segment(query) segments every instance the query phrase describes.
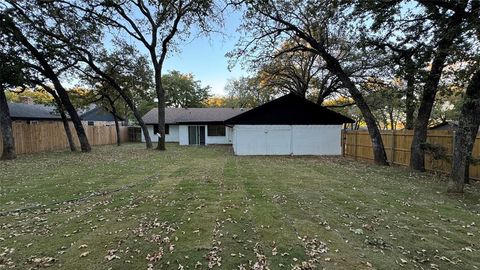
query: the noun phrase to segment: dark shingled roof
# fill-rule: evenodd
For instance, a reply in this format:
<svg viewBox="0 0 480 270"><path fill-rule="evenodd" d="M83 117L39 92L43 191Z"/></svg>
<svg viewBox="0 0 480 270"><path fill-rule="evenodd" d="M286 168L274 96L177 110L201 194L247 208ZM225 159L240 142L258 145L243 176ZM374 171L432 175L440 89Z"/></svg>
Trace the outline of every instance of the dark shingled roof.
<svg viewBox="0 0 480 270"><path fill-rule="evenodd" d="M267 125L339 125L345 123L354 123L354 120L345 116L316 104L296 94L291 93L269 102L225 121L226 124Z"/></svg>
<svg viewBox="0 0 480 270"><path fill-rule="evenodd" d="M213 122L218 123L223 123L227 119L240 114L248 110L243 108L166 108L165 116L166 120L165 123L168 124L195 123L209 123ZM154 108L145 115L142 118L146 124L158 124L158 112L157 108Z"/></svg>
<svg viewBox="0 0 480 270"><path fill-rule="evenodd" d="M12 103L8 103L10 114L12 120L51 120L49 121L56 120L61 120L61 118L55 110L55 107L51 106L47 106L38 104Z"/></svg>
<svg viewBox="0 0 480 270"><path fill-rule="evenodd" d="M88 121L115 121L113 114L105 110L105 109L101 107L97 107L93 109L86 112L80 116L81 120ZM123 121L123 118L119 118L120 121Z"/></svg>
<svg viewBox="0 0 480 270"><path fill-rule="evenodd" d="M446 121L431 127L429 127L429 130L451 130L456 131L458 128L458 121Z"/></svg>

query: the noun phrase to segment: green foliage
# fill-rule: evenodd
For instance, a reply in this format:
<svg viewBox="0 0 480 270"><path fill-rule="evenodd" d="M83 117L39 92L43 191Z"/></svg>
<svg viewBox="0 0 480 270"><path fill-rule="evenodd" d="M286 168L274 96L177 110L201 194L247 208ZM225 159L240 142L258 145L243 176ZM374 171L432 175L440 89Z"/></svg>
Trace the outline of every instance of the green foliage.
<svg viewBox="0 0 480 270"><path fill-rule="evenodd" d="M225 91L227 92L227 97L225 101L225 107L243 107L252 108L258 106L267 102L273 99L276 94L276 89L269 87L262 88L261 83L258 78L252 77L241 77L237 79L230 79L225 87Z"/></svg>
<svg viewBox="0 0 480 270"><path fill-rule="evenodd" d="M183 74L179 71L173 70L166 74L162 75L162 80L163 86L166 92L166 105L170 107L181 107L185 108L204 107L208 98L210 97L209 91L211 87L202 87L200 81L195 79L192 74Z"/></svg>
<svg viewBox="0 0 480 270"><path fill-rule="evenodd" d="M98 55L97 62L98 67L124 91L129 99L136 105L142 115L144 114L154 106L153 73L146 56L141 54L135 47L124 43L117 43L111 52L104 50ZM106 78L98 76L93 70L87 67L86 72L82 78L90 87L91 91L84 99L85 104L95 103L110 112L114 111L120 116L125 117L133 122L136 121L131 110L115 88Z"/></svg>
<svg viewBox="0 0 480 270"><path fill-rule="evenodd" d="M11 40L7 36L2 33L3 31L0 26L0 92L7 88L22 86L26 83L26 79L25 64L22 60L18 55L14 48L10 46Z"/></svg>
<svg viewBox="0 0 480 270"><path fill-rule="evenodd" d="M12 91L6 92L6 96L8 101L10 102L14 102L19 103L20 101L21 103L24 98L31 98L31 100L36 104L52 105L56 104L52 96L42 88L34 88L36 89L27 88L27 89L20 91L21 90L16 91Z"/></svg>

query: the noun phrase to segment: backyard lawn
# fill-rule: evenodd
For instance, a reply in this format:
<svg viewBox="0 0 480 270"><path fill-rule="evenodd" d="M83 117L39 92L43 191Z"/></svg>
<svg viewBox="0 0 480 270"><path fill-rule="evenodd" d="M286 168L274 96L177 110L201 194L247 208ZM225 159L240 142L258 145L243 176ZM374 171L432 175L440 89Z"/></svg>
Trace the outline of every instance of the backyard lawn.
<svg viewBox="0 0 480 270"><path fill-rule="evenodd" d="M480 184L468 186L466 195L449 195L445 193L445 178L428 174L415 174L398 167L385 168L339 158L303 157L235 157L229 147L182 147L169 144L167 152L147 151L142 144L127 144L120 147L111 146L97 147L89 154L62 152L20 156L15 162L0 162L0 268L38 269L43 267L70 269L309 269L480 269Z"/></svg>

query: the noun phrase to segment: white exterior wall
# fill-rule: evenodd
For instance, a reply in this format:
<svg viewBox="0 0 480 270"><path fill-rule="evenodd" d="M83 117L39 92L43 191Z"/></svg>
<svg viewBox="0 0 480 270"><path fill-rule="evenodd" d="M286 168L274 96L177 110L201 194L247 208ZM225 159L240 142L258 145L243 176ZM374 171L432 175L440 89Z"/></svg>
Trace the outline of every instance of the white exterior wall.
<svg viewBox="0 0 480 270"><path fill-rule="evenodd" d="M179 142L179 126L177 125L169 125L169 134L166 134L166 142ZM153 133L153 125L147 125L147 128L149 132L152 142L158 142L158 137L157 135ZM142 142L145 142L143 131L142 132Z"/></svg>
<svg viewBox="0 0 480 270"><path fill-rule="evenodd" d="M204 126L205 128L205 143L206 145L213 144L232 144L233 140L232 139L233 129L229 127L226 127L226 136L208 136L208 129L207 125L179 125L179 144L182 145L189 145L188 128L190 126Z"/></svg>
<svg viewBox="0 0 480 270"><path fill-rule="evenodd" d="M211 144L232 144L232 137L233 129L229 127L225 126L226 129L225 136L208 136L208 128L209 127L205 126L206 138L206 145Z"/></svg>
<svg viewBox="0 0 480 270"><path fill-rule="evenodd" d="M341 133L342 125L235 125L234 132L233 146L235 154L240 155L341 155Z"/></svg>
<svg viewBox="0 0 480 270"><path fill-rule="evenodd" d="M180 125L179 128L179 145L188 145L189 143L188 130L188 126L186 125Z"/></svg>

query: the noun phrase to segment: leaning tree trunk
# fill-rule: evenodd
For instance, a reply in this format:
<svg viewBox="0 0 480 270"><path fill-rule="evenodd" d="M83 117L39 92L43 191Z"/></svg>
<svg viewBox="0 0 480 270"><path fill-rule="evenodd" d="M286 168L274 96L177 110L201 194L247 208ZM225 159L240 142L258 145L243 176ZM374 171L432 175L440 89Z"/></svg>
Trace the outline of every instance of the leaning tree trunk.
<svg viewBox="0 0 480 270"><path fill-rule="evenodd" d="M447 57L450 53L449 50L455 39L459 34L461 29L460 25L462 21L462 16L455 12L447 26L447 29L440 29L442 37L439 41L437 51L433 60L430 72L426 80L421 100L417 118L415 122L411 147L410 164L411 169L419 171L425 171L425 154L424 145L427 139L427 131L429 122L439 83Z"/></svg>
<svg viewBox="0 0 480 270"><path fill-rule="evenodd" d="M93 55L88 51L76 48L87 55L82 57L84 62L88 64L92 69L95 72L99 75L111 85L119 94L125 102L127 106L131 109L135 118L140 126L144 136L146 147L147 149L151 149L153 147L150 135L147 127L145 123L142 118L142 116L138 110L135 104L130 97L122 87L110 76L106 73L101 70L95 63L93 59Z"/></svg>
<svg viewBox="0 0 480 270"><path fill-rule="evenodd" d="M27 49L37 61L42 68L43 75L52 81L55 89L62 103L69 114L76 130L79 141L83 152L89 152L91 149L88 139L80 119L74 107L71 102L67 92L60 82L58 75L53 69L53 66L48 61L44 54L37 49L27 38L21 30L17 26L11 18L7 17L4 19L5 29L11 33L17 41Z"/></svg>
<svg viewBox="0 0 480 270"><path fill-rule="evenodd" d="M70 128L68 119L65 113L65 110L58 95L49 87L45 85L41 85L46 91L52 95L57 105L60 114L67 139L71 151L74 152L76 151L76 147L74 142L72 133Z"/></svg>
<svg viewBox="0 0 480 270"><path fill-rule="evenodd" d="M121 146L120 130L119 123L117 115L117 113L114 102L110 99L109 98L110 105L112 109L112 112L111 112L114 118L116 132L116 136L117 146Z"/></svg>
<svg viewBox="0 0 480 270"><path fill-rule="evenodd" d="M0 158L2 160L11 160L16 158L15 145L13 134L12 124L5 92L3 89L0 89L0 126L2 138L3 145L3 149L2 154Z"/></svg>
<svg viewBox="0 0 480 270"><path fill-rule="evenodd" d="M67 92L63 87L59 81L56 78L52 80L59 97L65 109L69 114L75 128L82 152L87 152L91 151L91 147L88 140L86 133L80 118L72 103L71 102Z"/></svg>
<svg viewBox="0 0 480 270"><path fill-rule="evenodd" d="M336 59L322 48L318 48L327 64L327 69L339 78L345 88L347 88L350 94L355 102L357 106L360 110L365 121L368 129L372 144L374 157L374 162L378 165L388 165L388 163L382 137L375 118L364 98L362 94L348 76L343 70L340 64L337 59Z"/></svg>
<svg viewBox="0 0 480 270"><path fill-rule="evenodd" d="M74 152L76 151L76 147L73 138L73 136L70 129L69 122L64 109L60 104L59 110L62 121L67 138L69 145L71 151Z"/></svg>
<svg viewBox="0 0 480 270"><path fill-rule="evenodd" d="M468 170L473 148L480 124L480 69L478 69L472 78L470 83L466 91L460 117L459 118L459 124L454 143L454 150L452 164L452 171L448 187L448 192L459 193L463 192L464 187L464 183L468 182Z"/></svg>

